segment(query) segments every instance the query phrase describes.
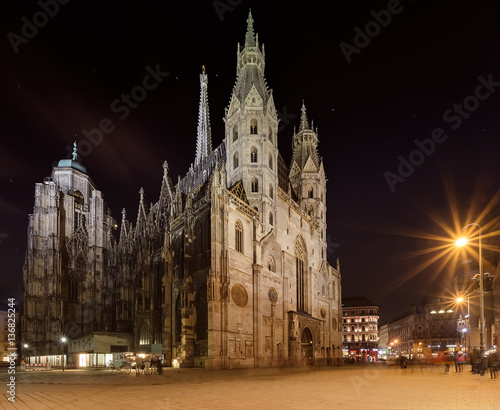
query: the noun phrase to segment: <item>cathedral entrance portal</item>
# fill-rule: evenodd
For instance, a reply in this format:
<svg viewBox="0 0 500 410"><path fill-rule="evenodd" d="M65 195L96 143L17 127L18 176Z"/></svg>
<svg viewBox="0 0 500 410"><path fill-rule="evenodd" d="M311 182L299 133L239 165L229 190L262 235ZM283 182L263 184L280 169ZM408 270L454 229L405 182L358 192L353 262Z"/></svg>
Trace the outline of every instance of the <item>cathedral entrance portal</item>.
<svg viewBox="0 0 500 410"><path fill-rule="evenodd" d="M313 340L312 335L310 330L307 326L302 332L301 341L301 357L305 362L306 365L313 365Z"/></svg>

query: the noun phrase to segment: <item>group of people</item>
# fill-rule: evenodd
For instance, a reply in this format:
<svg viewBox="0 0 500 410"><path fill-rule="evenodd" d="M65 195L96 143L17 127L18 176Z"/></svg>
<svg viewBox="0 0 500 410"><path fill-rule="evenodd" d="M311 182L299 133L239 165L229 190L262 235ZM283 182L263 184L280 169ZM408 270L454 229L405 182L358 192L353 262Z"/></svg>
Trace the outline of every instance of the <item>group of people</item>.
<svg viewBox="0 0 500 410"><path fill-rule="evenodd" d="M483 377L489 368L491 379L497 379L500 365L500 354L495 350L487 351L482 354L479 350L475 348L468 354L461 351L455 353L449 352L434 354L424 359L415 358L409 359L402 355L399 358L399 364L401 369L406 369L409 365L444 364L444 371L447 375L454 364L456 372L463 372L465 365L470 363L472 368L471 372L475 375L479 375Z"/></svg>
<svg viewBox="0 0 500 410"><path fill-rule="evenodd" d="M489 369L491 379L498 378L499 362L499 356L496 350L489 351L489 354L483 354L482 356L480 351L474 348L470 355L470 361L472 368L473 374L478 375L484 377L486 370Z"/></svg>

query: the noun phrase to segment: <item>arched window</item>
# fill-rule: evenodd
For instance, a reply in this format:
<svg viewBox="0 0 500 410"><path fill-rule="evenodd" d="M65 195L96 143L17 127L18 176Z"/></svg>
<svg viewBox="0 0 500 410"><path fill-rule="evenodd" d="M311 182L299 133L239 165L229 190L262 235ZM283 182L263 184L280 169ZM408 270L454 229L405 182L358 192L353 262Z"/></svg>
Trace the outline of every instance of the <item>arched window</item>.
<svg viewBox="0 0 500 410"><path fill-rule="evenodd" d="M207 302L207 287L205 281L196 294L195 298L196 320L195 329L196 340L198 341L207 340L208 319Z"/></svg>
<svg viewBox="0 0 500 410"><path fill-rule="evenodd" d="M236 251L243 253L243 230L241 222L238 220L235 225L235 245Z"/></svg>
<svg viewBox="0 0 500 410"><path fill-rule="evenodd" d="M271 183L269 186L269 194L270 198L273 198L274 196L273 186Z"/></svg>
<svg viewBox="0 0 500 410"><path fill-rule="evenodd" d="M355 339L354 335L351 335L351 342L354 342L355 340Z"/></svg>
<svg viewBox="0 0 500 410"><path fill-rule="evenodd" d="M254 177L252 180L251 191L252 192L259 192L258 181L258 179Z"/></svg>
<svg viewBox="0 0 500 410"><path fill-rule="evenodd" d="M251 150L251 162L254 163L258 162L258 152L256 147L252 147Z"/></svg>
<svg viewBox="0 0 500 410"><path fill-rule="evenodd" d="M355 330L355 328L352 324L351 328L351 332L354 332Z"/></svg>
<svg viewBox="0 0 500 410"><path fill-rule="evenodd" d="M271 211L269 214L269 223L272 227L273 223L273 214Z"/></svg>
<svg viewBox="0 0 500 410"><path fill-rule="evenodd" d="M274 272L276 272L276 268L274 259L270 254L268 262L268 270Z"/></svg>
<svg viewBox="0 0 500 410"><path fill-rule="evenodd" d="M362 334L362 340L363 342L366 341L366 335L364 334Z"/></svg>
<svg viewBox="0 0 500 410"><path fill-rule="evenodd" d="M250 129L250 133L253 134L257 134L257 121L256 119L252 119L251 122Z"/></svg>
<svg viewBox="0 0 500 410"><path fill-rule="evenodd" d="M296 268L297 294L297 310L305 311L306 305L306 299L305 301L306 293L306 251L302 239L298 237L295 244Z"/></svg>
<svg viewBox="0 0 500 410"><path fill-rule="evenodd" d="M69 282L69 300L72 301L78 301L78 283L76 280L72 279Z"/></svg>
<svg viewBox="0 0 500 410"><path fill-rule="evenodd" d="M238 138L238 128L236 124L233 128L233 142L235 142Z"/></svg>
<svg viewBox="0 0 500 410"><path fill-rule="evenodd" d="M309 188L308 193L308 198L313 198L313 188Z"/></svg>
<svg viewBox="0 0 500 410"><path fill-rule="evenodd" d="M273 134L272 129L270 126L268 132L268 137L271 142L273 142Z"/></svg>
<svg viewBox="0 0 500 410"><path fill-rule="evenodd" d="M344 335L344 341L347 341L347 335Z"/></svg>
<svg viewBox="0 0 500 410"><path fill-rule="evenodd" d="M343 331L346 332L347 332L347 326L343 326Z"/></svg>
<svg viewBox="0 0 500 410"><path fill-rule="evenodd" d="M366 331L366 328L363 324L362 329L362 331Z"/></svg>
<svg viewBox="0 0 500 410"><path fill-rule="evenodd" d="M272 171L273 167L273 158L271 152L269 155L269 167Z"/></svg>
<svg viewBox="0 0 500 410"><path fill-rule="evenodd" d="M233 157L233 169L234 169L238 168L239 164L239 156L238 152L235 152L234 156Z"/></svg>

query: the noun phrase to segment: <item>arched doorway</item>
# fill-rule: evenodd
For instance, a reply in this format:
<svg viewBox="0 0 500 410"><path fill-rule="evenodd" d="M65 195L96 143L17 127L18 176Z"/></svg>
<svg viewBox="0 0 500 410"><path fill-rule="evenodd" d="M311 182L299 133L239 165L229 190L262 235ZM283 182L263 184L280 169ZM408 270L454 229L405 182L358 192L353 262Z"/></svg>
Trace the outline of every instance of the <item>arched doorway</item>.
<svg viewBox="0 0 500 410"><path fill-rule="evenodd" d="M309 328L307 327L302 331L301 342L301 358L305 360L306 365L313 365L313 341L312 334Z"/></svg>

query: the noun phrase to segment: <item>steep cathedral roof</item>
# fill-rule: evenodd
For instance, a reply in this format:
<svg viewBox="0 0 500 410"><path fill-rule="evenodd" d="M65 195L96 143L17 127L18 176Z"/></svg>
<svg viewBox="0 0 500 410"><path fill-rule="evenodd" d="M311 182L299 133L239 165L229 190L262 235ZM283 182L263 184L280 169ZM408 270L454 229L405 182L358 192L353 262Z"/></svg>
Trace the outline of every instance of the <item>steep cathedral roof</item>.
<svg viewBox="0 0 500 410"><path fill-rule="evenodd" d="M223 142L209 154L202 163L197 166L191 168L185 176L181 179L180 183L181 193L187 194L199 187L210 178L217 164L219 171L226 162L226 148L224 142Z"/></svg>
<svg viewBox="0 0 500 410"><path fill-rule="evenodd" d="M322 161L317 150L318 141L317 134L317 129L315 132L313 125L309 125L307 118L305 106L303 102L301 112L301 120L298 133L294 133L292 145L293 151L291 165L290 174L294 175L299 172L305 171L320 172Z"/></svg>

